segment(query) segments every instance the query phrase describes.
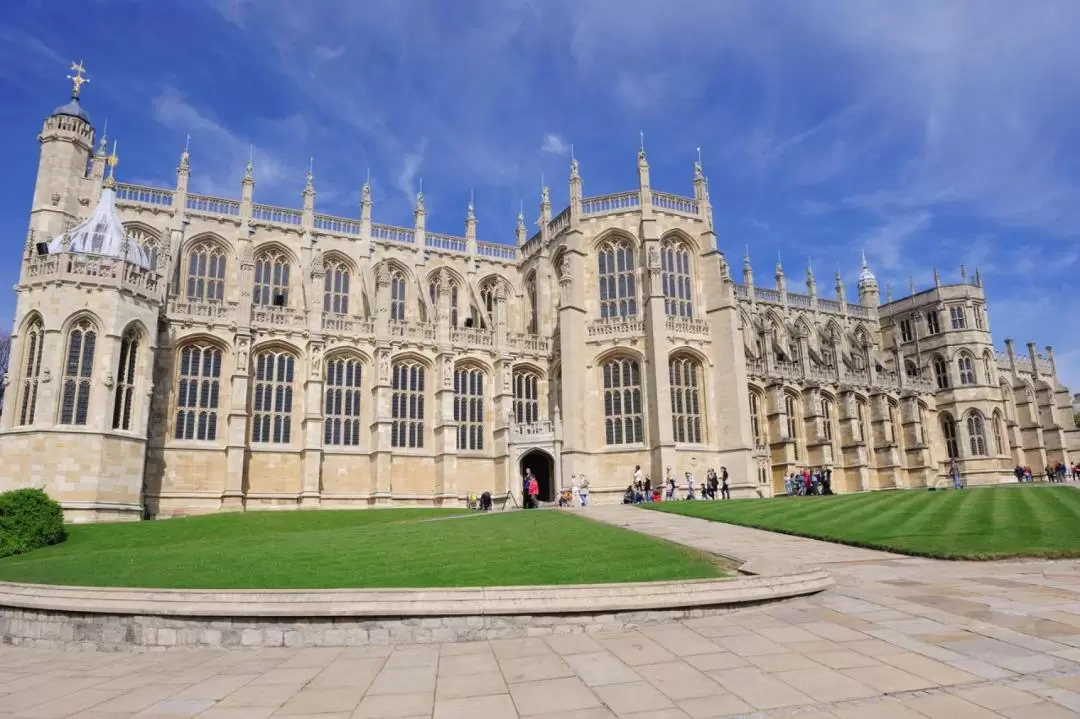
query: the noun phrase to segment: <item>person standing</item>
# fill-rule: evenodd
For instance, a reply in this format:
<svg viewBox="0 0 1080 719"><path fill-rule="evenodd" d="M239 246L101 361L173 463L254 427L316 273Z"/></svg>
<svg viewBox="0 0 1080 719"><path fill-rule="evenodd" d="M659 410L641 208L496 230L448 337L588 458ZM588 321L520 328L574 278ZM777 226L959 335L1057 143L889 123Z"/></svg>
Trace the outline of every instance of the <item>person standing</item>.
<svg viewBox="0 0 1080 719"><path fill-rule="evenodd" d="M953 488L958 490L963 488L960 470L954 458L950 464L949 474L952 480Z"/></svg>
<svg viewBox="0 0 1080 719"><path fill-rule="evenodd" d="M531 508L537 508L539 505L539 498L538 500L539 491L538 480L530 472L530 476L528 484L528 489L530 504Z"/></svg>
<svg viewBox="0 0 1080 719"><path fill-rule="evenodd" d="M572 483L571 494L571 506L574 499L580 497L580 490L578 478L577 474L573 474L571 479Z"/></svg>
<svg viewBox="0 0 1080 719"><path fill-rule="evenodd" d="M721 487L721 499L731 500L729 484L729 473L726 467L722 465L720 477Z"/></svg>
<svg viewBox="0 0 1080 719"><path fill-rule="evenodd" d="M531 508L530 504L529 483L532 475L531 468L526 467L522 482L522 502L525 509Z"/></svg>
<svg viewBox="0 0 1080 719"><path fill-rule="evenodd" d="M694 475L688 471L685 474L687 485L687 500L695 500L695 480Z"/></svg>
<svg viewBox="0 0 1080 719"><path fill-rule="evenodd" d="M583 507L587 506L589 491L589 481L583 473L579 478L580 480L580 498L581 506Z"/></svg>

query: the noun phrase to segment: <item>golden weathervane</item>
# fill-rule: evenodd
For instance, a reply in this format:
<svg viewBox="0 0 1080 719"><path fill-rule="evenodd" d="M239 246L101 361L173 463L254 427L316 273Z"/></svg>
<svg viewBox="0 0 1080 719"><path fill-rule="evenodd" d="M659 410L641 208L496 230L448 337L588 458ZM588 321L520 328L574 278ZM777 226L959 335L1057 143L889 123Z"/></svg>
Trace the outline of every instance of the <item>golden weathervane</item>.
<svg viewBox="0 0 1080 719"><path fill-rule="evenodd" d="M89 78L84 76L85 68L81 59L79 62L72 62L70 69L74 74L66 77L73 82L72 98L78 99L83 84L90 82Z"/></svg>

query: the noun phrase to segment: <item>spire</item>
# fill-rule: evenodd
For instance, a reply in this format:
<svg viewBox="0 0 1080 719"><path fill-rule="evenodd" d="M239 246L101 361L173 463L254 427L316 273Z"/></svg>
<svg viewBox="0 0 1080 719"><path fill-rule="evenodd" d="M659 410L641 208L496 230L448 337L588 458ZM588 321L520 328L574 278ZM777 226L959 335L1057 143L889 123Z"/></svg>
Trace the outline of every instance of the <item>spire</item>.
<svg viewBox="0 0 1080 719"><path fill-rule="evenodd" d="M579 164L576 158L573 144L571 144L570 149L571 162L570 169L570 181L580 180L579 168Z"/></svg>
<svg viewBox="0 0 1080 719"><path fill-rule="evenodd" d="M748 243L745 248L743 267L743 272L744 284L748 287L753 287L753 275ZM751 297L753 296L751 292Z"/></svg>
<svg viewBox="0 0 1080 719"><path fill-rule="evenodd" d="M476 218L475 216L474 197L474 190L470 188L470 194L469 201L467 207L467 221L475 222Z"/></svg>
<svg viewBox="0 0 1080 719"><path fill-rule="evenodd" d="M89 78L82 75L86 70L81 59L78 63L72 62L69 69L76 74L67 76L67 79L72 81L72 89L71 100L79 100L82 85L90 82Z"/></svg>
<svg viewBox="0 0 1080 719"><path fill-rule="evenodd" d="M835 290L838 301L842 302L846 302L846 293L841 272L838 269L835 275Z"/></svg>
<svg viewBox="0 0 1080 719"><path fill-rule="evenodd" d="M420 180L419 190L416 196L416 205L414 210L415 228L421 230L425 228L425 221L426 213L425 209L422 185L422 177Z"/></svg>
<svg viewBox="0 0 1080 719"><path fill-rule="evenodd" d="M694 165L694 178L695 182L699 181L704 181L703 165L702 158L702 151L700 146L696 148L697 154L697 159Z"/></svg>
<svg viewBox="0 0 1080 719"><path fill-rule="evenodd" d="M893 300L892 287L891 283L886 283L886 302L890 304Z"/></svg>
<svg viewBox="0 0 1080 719"><path fill-rule="evenodd" d="M935 266L934 271L934 277L935 287L941 287L941 279L939 270Z"/></svg>
<svg viewBox="0 0 1080 719"><path fill-rule="evenodd" d="M521 201L518 215L517 216L516 234L517 244L520 246L524 244L527 238L526 234L527 232L524 213L524 203Z"/></svg>
<svg viewBox="0 0 1080 719"><path fill-rule="evenodd" d="M108 120L107 117L104 123L102 135L99 141L99 144L96 155L100 156L104 156L107 154L108 130Z"/></svg>
<svg viewBox="0 0 1080 719"><path fill-rule="evenodd" d="M253 153L253 145L249 145L249 158L245 170L244 183L253 183L254 179L253 170L254 172Z"/></svg>
<svg viewBox="0 0 1080 719"><path fill-rule="evenodd" d="M107 188L113 188L115 185L115 168L119 161L117 154L118 141L114 141L113 151L106 159L108 171L108 175L105 180L104 186Z"/></svg>
<svg viewBox="0 0 1080 719"><path fill-rule="evenodd" d="M975 286L980 288L982 287L982 283L981 270L977 265L975 273Z"/></svg>
<svg viewBox="0 0 1080 719"><path fill-rule="evenodd" d="M960 268L960 275L962 284L967 284L967 277L968 277L965 265L961 263Z"/></svg>
<svg viewBox="0 0 1080 719"><path fill-rule="evenodd" d="M309 157L309 168L306 177L306 181L304 191L304 195L314 194L314 186L313 182L314 178L313 171L313 157Z"/></svg>
<svg viewBox="0 0 1080 719"><path fill-rule="evenodd" d="M780 251L778 249L778 258L777 263L775 267L775 274L778 281L784 277L784 272L782 266L782 259Z"/></svg>
<svg viewBox="0 0 1080 719"><path fill-rule="evenodd" d="M361 221L370 222L372 201L371 194L371 175L370 168L368 168L366 178L361 191Z"/></svg>
<svg viewBox="0 0 1080 719"><path fill-rule="evenodd" d="M468 241L475 243L476 235L476 224L477 224L474 207L474 192L470 189L470 196L467 208L467 214L465 226L465 234ZM474 251L470 249L470 252Z"/></svg>
<svg viewBox="0 0 1080 719"><path fill-rule="evenodd" d="M909 295L913 297L916 293L914 280L913 276L909 276L909 281L908 285L909 289Z"/></svg>
<svg viewBox="0 0 1080 719"><path fill-rule="evenodd" d="M186 135L184 148L181 154L178 168L178 172L186 174L190 172L190 154L189 150L190 146L190 134Z"/></svg>
<svg viewBox="0 0 1080 719"><path fill-rule="evenodd" d="M865 252L861 250L861 270L859 278L859 284L861 285L865 283L874 283L876 286L876 278L870 270L868 264L866 257Z"/></svg>
<svg viewBox="0 0 1080 719"><path fill-rule="evenodd" d="M810 258L808 258L808 261L806 273L806 282L808 293L812 296L816 295L816 279L815 279Z"/></svg>

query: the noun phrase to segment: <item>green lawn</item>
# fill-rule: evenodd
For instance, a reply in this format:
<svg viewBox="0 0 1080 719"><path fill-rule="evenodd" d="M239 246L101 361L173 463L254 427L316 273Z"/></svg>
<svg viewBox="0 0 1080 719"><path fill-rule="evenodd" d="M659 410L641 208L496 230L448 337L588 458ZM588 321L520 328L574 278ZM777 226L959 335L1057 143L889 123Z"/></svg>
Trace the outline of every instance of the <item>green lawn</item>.
<svg viewBox="0 0 1080 719"><path fill-rule="evenodd" d="M828 497L797 497L723 502L685 501L642 506L661 511L901 553L949 559L997 559L1011 557L1080 557L1080 490L1065 486L1003 486L951 491L903 490Z"/></svg>
<svg viewBox="0 0 1080 719"><path fill-rule="evenodd" d="M724 576L715 558L684 547L558 511L515 512L456 517L458 510L381 509L354 511L249 512L134 523L69 526L70 536L63 544L0 560L0 580L50 584L168 588L254 588L439 587L599 583L691 579Z"/></svg>

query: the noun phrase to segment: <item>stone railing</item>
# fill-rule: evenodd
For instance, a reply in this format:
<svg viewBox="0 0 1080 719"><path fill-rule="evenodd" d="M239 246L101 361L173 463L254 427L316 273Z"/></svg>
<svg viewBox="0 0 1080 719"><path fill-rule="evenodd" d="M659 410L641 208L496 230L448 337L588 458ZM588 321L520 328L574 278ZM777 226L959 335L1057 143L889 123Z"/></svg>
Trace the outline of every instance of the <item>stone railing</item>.
<svg viewBox="0 0 1080 719"><path fill-rule="evenodd" d="M430 323L402 322L390 322L390 334L391 338L396 338L434 342L437 338L437 325Z"/></svg>
<svg viewBox="0 0 1080 719"><path fill-rule="evenodd" d="M785 379L801 379L803 375L802 371L802 367L800 363L795 361L777 360L774 363L774 372L776 376Z"/></svg>
<svg viewBox="0 0 1080 719"><path fill-rule="evenodd" d="M832 382L836 380L836 368L833 366L826 366L813 363L809 363L807 375L809 379L821 382Z"/></svg>
<svg viewBox="0 0 1080 719"><path fill-rule="evenodd" d="M557 215L549 224L549 237L554 238L563 231L569 227L570 223L570 208L568 207Z"/></svg>
<svg viewBox="0 0 1080 719"><path fill-rule="evenodd" d="M581 207L581 216L596 215L623 212L640 207L641 198L640 191L634 191L624 192L583 199Z"/></svg>
<svg viewBox="0 0 1080 719"><path fill-rule="evenodd" d="M359 236L361 233L361 224L359 220L316 214L314 217L314 223L315 229L330 234L353 236Z"/></svg>
<svg viewBox="0 0 1080 719"><path fill-rule="evenodd" d="M376 223L372 223L372 239L408 244L413 244L415 240L414 230Z"/></svg>
<svg viewBox="0 0 1080 719"><path fill-rule="evenodd" d="M452 252L463 253L467 251L467 239L439 233L426 233L425 238L426 246L431 248L444 250Z"/></svg>
<svg viewBox="0 0 1080 719"><path fill-rule="evenodd" d="M28 260L26 278L30 284L57 281L70 281L125 289L143 295L153 297L157 295L160 285L160 279L156 271L118 258L89 254L65 252L49 255L34 255Z"/></svg>
<svg viewBox="0 0 1080 719"><path fill-rule="evenodd" d="M533 353L544 355L550 354L553 340L536 334L510 332L507 336L508 344L511 350L522 352Z"/></svg>
<svg viewBox="0 0 1080 719"><path fill-rule="evenodd" d="M171 208L173 204L174 191L125 183L116 183L115 188L116 200L117 204L140 206L155 208Z"/></svg>
<svg viewBox="0 0 1080 719"><path fill-rule="evenodd" d="M511 426L511 439L528 439L534 441L545 437L554 438L555 432L555 426L553 422L545 420L532 423L524 424L513 423Z"/></svg>
<svg viewBox="0 0 1080 719"><path fill-rule="evenodd" d="M815 305L819 312L831 314L843 314L843 306L839 301L779 290L771 288L759 287L753 287L753 298L754 302L776 305L783 305L786 301L787 306L798 309L812 309ZM862 318L871 318L873 308L847 303L847 315ZM747 285L735 284L735 294L738 299L750 300L750 289Z"/></svg>
<svg viewBox="0 0 1080 719"><path fill-rule="evenodd" d="M700 213L700 207L699 202L695 199L662 192L652 191L651 196L651 206L659 210L677 213L697 217Z"/></svg>
<svg viewBox="0 0 1080 719"><path fill-rule="evenodd" d="M306 327L307 323L306 314L303 310L287 307L253 306L251 320L253 325L296 329Z"/></svg>
<svg viewBox="0 0 1080 719"><path fill-rule="evenodd" d="M240 201L193 194L186 197L185 208L189 213L210 216L238 217L240 213Z"/></svg>
<svg viewBox="0 0 1080 719"><path fill-rule="evenodd" d="M322 316L322 327L325 332L353 336L374 334L374 319L364 318L347 315L342 315L324 312Z"/></svg>
<svg viewBox="0 0 1080 719"><path fill-rule="evenodd" d="M179 298L171 298L167 306L167 320L189 320L204 321L213 320L222 321L234 318L237 302L210 302Z"/></svg>
<svg viewBox="0 0 1080 719"><path fill-rule="evenodd" d="M933 380L921 377L904 376L904 383L905 387L919 393L934 393L936 390L936 386Z"/></svg>
<svg viewBox="0 0 1080 719"><path fill-rule="evenodd" d="M297 226L302 225L302 211L260 204L252 204L252 219L256 221L289 226Z"/></svg>
<svg viewBox="0 0 1080 719"><path fill-rule="evenodd" d="M495 344L495 331L486 329L485 328L473 328L451 328L450 333L450 343L456 346L467 347L492 348Z"/></svg>
<svg viewBox="0 0 1080 719"><path fill-rule="evenodd" d="M513 246L497 243L478 241L476 244L476 249L477 255L490 259L504 261L516 261L518 258L518 249Z"/></svg>
<svg viewBox="0 0 1080 719"><path fill-rule="evenodd" d="M667 331L681 337L686 337L709 338L710 330L709 324L706 320L694 318L670 317L666 317L666 327Z"/></svg>
<svg viewBox="0 0 1080 719"><path fill-rule="evenodd" d="M644 322L640 318L634 317L599 318L590 323L587 330L589 338L610 338L639 335L644 332Z"/></svg>
<svg viewBox="0 0 1080 719"><path fill-rule="evenodd" d="M748 374L757 377L764 377L767 373L767 369L765 361L761 359L752 359L748 358L746 361Z"/></svg>

